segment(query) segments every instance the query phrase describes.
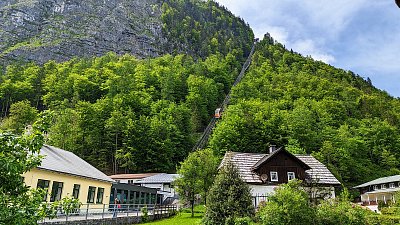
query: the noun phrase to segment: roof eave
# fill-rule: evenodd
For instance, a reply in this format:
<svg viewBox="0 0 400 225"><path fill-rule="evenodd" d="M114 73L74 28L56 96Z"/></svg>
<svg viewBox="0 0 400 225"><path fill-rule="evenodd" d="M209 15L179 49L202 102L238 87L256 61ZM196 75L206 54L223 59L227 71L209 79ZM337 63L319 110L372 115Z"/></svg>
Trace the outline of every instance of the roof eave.
<svg viewBox="0 0 400 225"><path fill-rule="evenodd" d="M53 172L64 174L72 176L80 177L82 178L94 180L110 183L114 183L115 181L111 179L112 180L100 179L91 177L75 174L62 171L59 171L46 168L38 167L37 168L37 169L42 170Z"/></svg>

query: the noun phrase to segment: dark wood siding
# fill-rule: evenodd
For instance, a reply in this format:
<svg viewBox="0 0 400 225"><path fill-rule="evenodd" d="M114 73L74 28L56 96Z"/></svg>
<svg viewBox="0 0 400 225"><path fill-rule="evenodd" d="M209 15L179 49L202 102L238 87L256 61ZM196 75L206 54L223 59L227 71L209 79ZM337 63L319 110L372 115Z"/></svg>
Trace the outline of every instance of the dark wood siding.
<svg viewBox="0 0 400 225"><path fill-rule="evenodd" d="M283 151L284 152L281 152L276 155L263 165L255 172L259 174L259 175L266 174L268 175L268 181L265 183L276 184L287 183L288 181L288 172L294 172L295 174L295 178L302 180L305 180L305 170L299 162L293 158L293 156ZM270 172L273 171L278 172L278 182L272 182L271 179Z"/></svg>

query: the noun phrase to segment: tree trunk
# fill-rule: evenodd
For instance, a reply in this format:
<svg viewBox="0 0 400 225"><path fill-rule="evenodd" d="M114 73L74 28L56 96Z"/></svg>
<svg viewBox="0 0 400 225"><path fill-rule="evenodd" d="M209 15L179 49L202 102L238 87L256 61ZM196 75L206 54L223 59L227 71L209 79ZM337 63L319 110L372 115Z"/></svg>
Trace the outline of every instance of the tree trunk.
<svg viewBox="0 0 400 225"><path fill-rule="evenodd" d="M194 197L191 201L191 217L194 217Z"/></svg>

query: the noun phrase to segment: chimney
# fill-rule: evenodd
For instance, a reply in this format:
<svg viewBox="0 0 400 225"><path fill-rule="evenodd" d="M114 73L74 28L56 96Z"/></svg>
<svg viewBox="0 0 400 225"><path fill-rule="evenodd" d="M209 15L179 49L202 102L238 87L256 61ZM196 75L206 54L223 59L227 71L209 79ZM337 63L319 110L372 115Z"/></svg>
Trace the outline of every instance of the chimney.
<svg viewBox="0 0 400 225"><path fill-rule="evenodd" d="M274 145L270 145L269 150L269 154L274 153L272 152L276 151L276 146Z"/></svg>

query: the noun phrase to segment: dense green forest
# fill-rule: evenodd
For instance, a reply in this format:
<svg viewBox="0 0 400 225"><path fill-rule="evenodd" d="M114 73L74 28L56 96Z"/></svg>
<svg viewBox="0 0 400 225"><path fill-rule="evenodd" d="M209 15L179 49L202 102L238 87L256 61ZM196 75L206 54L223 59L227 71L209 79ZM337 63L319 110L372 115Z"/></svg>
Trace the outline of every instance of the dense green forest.
<svg viewBox="0 0 400 225"><path fill-rule="evenodd" d="M102 170L109 172L117 170L116 165L128 172L144 172L148 171L171 172L175 170L176 164L184 159L193 146L195 132L201 131L211 117L212 113L224 96L238 73L234 57L230 53L225 57L221 55L211 55L204 60L195 61L189 56L180 55L174 56L168 55L154 59L139 60L129 55L119 56L111 53L101 58L73 60L63 63L49 62L42 66L31 64L22 66L14 65L8 66L6 72L0 76L1 82L0 88L3 120L0 127L4 130L11 130L18 133L23 131L24 127L34 121L41 111L49 127L47 143L74 152Z"/></svg>
<svg viewBox="0 0 400 225"><path fill-rule="evenodd" d="M0 129L21 133L27 125L40 118L48 125L47 143L74 152L98 168L108 173L121 172L174 172L177 164L187 156L198 136L212 116L213 112L228 92L250 50L254 36L250 27L242 20L212 1L195 1L167 0L160 3L162 11L163 33L167 40L163 50L174 54L151 59L137 59L130 55L118 56L112 53L98 58L77 58L61 63L51 61L42 65L15 63L0 70L0 92L1 120Z"/></svg>
<svg viewBox="0 0 400 225"><path fill-rule="evenodd" d="M177 165L188 155L196 140L231 87L252 44L254 35L247 24L213 1L199 1L167 0L162 3L163 30L168 44L162 47L171 54L156 58L138 59L130 55L121 56L111 53L101 57L73 59L62 63L51 61L43 65L15 63L0 70L0 96L1 118L0 129L20 133L30 124L39 119L48 126L47 143L73 152L106 173L123 172L175 172ZM209 145L216 155L221 156L227 151L256 152L266 152L270 144L284 146L294 153L312 154L327 166L341 181L350 186L382 176L400 173L400 101L373 87L371 82L349 71L338 69L324 63L288 50L267 34L257 46L251 66L240 84L232 88L230 105L213 132Z"/></svg>
<svg viewBox="0 0 400 225"><path fill-rule="evenodd" d="M218 124L210 141L210 145L218 155L222 155L227 151L256 152L266 152L270 144L285 146L292 152L312 154L329 167L338 179L349 185L361 183L381 176L400 173L399 161L400 157L400 101L375 88L367 81L351 72L342 70L285 49L283 45L276 42L267 34L262 42L258 44L250 69L240 84L233 89L232 93L231 104Z"/></svg>
<svg viewBox="0 0 400 225"><path fill-rule="evenodd" d="M251 48L254 35L250 27L240 18L236 17L225 8L216 2L212 1L184 0L165 0L162 5L162 12L163 30L164 34L168 40L164 47L167 52L172 53L182 53L189 54L195 57L206 57L211 54L221 53L225 55L230 52L237 57L238 61L242 61L249 53Z"/></svg>

